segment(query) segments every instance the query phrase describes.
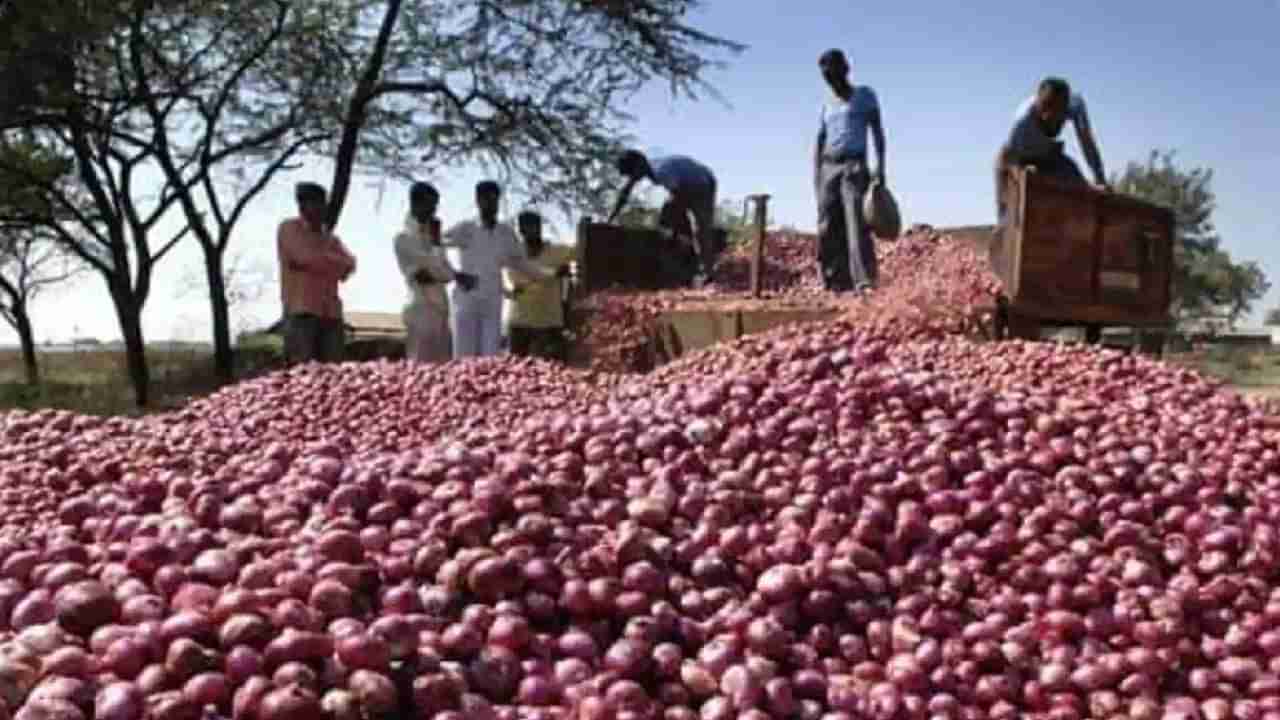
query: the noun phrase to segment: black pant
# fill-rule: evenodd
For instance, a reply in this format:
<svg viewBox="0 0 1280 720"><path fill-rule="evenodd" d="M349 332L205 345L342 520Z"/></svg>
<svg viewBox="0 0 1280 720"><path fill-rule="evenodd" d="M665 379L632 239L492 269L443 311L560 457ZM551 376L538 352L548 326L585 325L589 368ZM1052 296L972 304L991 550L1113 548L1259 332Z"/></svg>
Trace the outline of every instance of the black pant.
<svg viewBox="0 0 1280 720"><path fill-rule="evenodd" d="M291 364L316 361L321 362L341 362L344 356L345 340L345 329L342 318L323 318L307 313L288 315L284 328L285 352L287 362Z"/></svg>
<svg viewBox="0 0 1280 720"><path fill-rule="evenodd" d="M1030 159L1023 163L1024 167L1034 167L1037 173L1047 176L1067 181L1073 181L1083 184L1089 184L1076 162L1066 155L1061 143L1058 143L1056 151L1045 157Z"/></svg>
<svg viewBox="0 0 1280 720"><path fill-rule="evenodd" d="M870 184L870 174L862 157L848 160L824 161L821 168L817 191L819 200L819 261L825 289L838 292L875 285L878 275L878 266L871 229L863 216L863 200Z"/></svg>
<svg viewBox="0 0 1280 720"><path fill-rule="evenodd" d="M567 362L567 343L562 328L533 328L513 326L509 329L510 350L513 355L525 357L535 357L562 362Z"/></svg>

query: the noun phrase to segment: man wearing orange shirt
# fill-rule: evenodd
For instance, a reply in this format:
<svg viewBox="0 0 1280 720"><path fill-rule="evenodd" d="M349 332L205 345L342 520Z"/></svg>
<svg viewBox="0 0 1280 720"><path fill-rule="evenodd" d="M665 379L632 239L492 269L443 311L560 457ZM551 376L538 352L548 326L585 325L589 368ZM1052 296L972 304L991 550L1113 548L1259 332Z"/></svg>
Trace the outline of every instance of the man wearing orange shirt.
<svg viewBox="0 0 1280 720"><path fill-rule="evenodd" d="M323 187L314 183L298 183L295 193L300 216L285 221L279 226L277 244L280 265L286 360L291 364L314 361L334 362L342 360L345 339L342 306L337 286L352 275L356 266L356 260L339 239L326 228L327 194Z"/></svg>

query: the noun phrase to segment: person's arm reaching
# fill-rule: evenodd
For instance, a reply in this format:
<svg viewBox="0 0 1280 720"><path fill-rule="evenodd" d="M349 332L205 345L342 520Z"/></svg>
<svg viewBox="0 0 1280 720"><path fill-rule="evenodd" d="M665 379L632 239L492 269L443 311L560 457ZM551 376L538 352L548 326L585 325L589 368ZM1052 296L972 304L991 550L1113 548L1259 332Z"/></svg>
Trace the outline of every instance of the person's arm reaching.
<svg viewBox="0 0 1280 720"><path fill-rule="evenodd" d="M815 193L815 197L820 207L822 198L821 177L822 158L826 139L826 131L825 122L820 118L819 128L814 145L813 162L813 184Z"/></svg>
<svg viewBox="0 0 1280 720"><path fill-rule="evenodd" d="M457 274L445 259L420 246L414 237L402 231L395 237L395 251L398 265L405 276L419 282L432 282L441 284L452 282Z"/></svg>
<svg viewBox="0 0 1280 720"><path fill-rule="evenodd" d="M502 265L518 274L536 279L545 280L560 276L563 274L560 270L546 267L528 258L513 233L504 240L507 247L502 259Z"/></svg>
<svg viewBox="0 0 1280 720"><path fill-rule="evenodd" d="M1083 99L1078 99L1078 105L1073 116L1073 123L1076 129L1077 137L1084 155L1094 175L1095 183L1105 188L1108 184L1100 152L1093 131Z"/></svg>
<svg viewBox="0 0 1280 720"><path fill-rule="evenodd" d="M877 98L868 119L877 160L875 176L882 186L886 185L886 177L887 173L886 158L887 147L882 120L882 112Z"/></svg>
<svg viewBox="0 0 1280 720"><path fill-rule="evenodd" d="M459 248L463 248L467 247L469 234L468 231L469 225L466 221L454 225L442 234L440 245L444 247Z"/></svg>
<svg viewBox="0 0 1280 720"><path fill-rule="evenodd" d="M1006 142L999 150L996 158L994 175L995 185L995 196L999 213L1003 216L1004 204L1004 192L1006 179L1015 167L1016 155L1011 143Z"/></svg>
<svg viewBox="0 0 1280 720"><path fill-rule="evenodd" d="M612 223L620 213L628 201L631 193L638 180L636 179L629 179L624 186L611 213L605 223Z"/></svg>

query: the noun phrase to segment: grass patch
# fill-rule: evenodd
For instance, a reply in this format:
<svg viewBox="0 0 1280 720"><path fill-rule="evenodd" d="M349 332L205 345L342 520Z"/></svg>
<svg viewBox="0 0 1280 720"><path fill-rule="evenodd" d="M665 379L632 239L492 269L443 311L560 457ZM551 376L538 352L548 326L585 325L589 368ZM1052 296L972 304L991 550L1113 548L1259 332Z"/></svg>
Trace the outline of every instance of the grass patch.
<svg viewBox="0 0 1280 720"><path fill-rule="evenodd" d="M1217 346L1198 351L1173 354L1166 357L1169 362L1192 368L1241 388L1263 388L1280 387L1280 353L1269 348Z"/></svg>
<svg viewBox="0 0 1280 720"><path fill-rule="evenodd" d="M0 410L54 408L99 415L136 415L139 411L134 406L132 389L128 381L124 353L113 349L86 349L77 351L39 353L41 381L36 387L26 384L20 351L14 350L0 351ZM171 409L194 397L210 393L219 387L211 351L197 346L188 349L156 348L147 351L151 377L152 412ZM236 375L238 379L256 376L282 366L282 345L274 335L245 338L238 349Z"/></svg>

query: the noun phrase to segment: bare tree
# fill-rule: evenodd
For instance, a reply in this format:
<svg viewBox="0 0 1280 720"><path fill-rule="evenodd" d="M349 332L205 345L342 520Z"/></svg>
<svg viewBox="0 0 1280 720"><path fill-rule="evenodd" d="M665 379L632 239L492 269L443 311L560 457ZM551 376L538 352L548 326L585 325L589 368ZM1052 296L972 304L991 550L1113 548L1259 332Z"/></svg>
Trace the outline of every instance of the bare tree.
<svg viewBox="0 0 1280 720"><path fill-rule="evenodd" d="M40 377L33 322L31 316L31 302L40 294L51 287L69 280L85 268L61 247L48 229L29 225L0 225L0 316L12 327L19 337L26 379L29 384L38 384Z"/></svg>
<svg viewBox="0 0 1280 720"><path fill-rule="evenodd" d="M124 340L129 373L138 405L147 405L149 379L141 321L157 264L187 235L193 235L204 253L218 371L230 379L233 363L222 261L234 229L248 205L306 144L321 138L315 104L305 102L314 94L333 96L337 88L327 86L321 52L332 53L319 29L344 20L320 5L280 0L113 0L92 5L96 30L89 42L76 42L73 32L66 36L74 80L39 98L17 118L7 116L5 124L35 134L42 145L73 158L75 183L40 183L40 189L67 217L54 226L60 241L102 276L113 302ZM173 215L183 219L175 234L155 238L160 221ZM37 182L18 167L0 165L0 171L19 181ZM33 34L32 43L50 38Z"/></svg>
<svg viewBox="0 0 1280 720"><path fill-rule="evenodd" d="M224 264L223 285L233 335L238 335L255 325L258 319L247 314L246 308L262 300L276 285L273 266L261 257L254 257L243 251L231 253ZM208 276L203 268L187 268L175 295L178 300L188 297L197 292L209 293Z"/></svg>
<svg viewBox="0 0 1280 720"><path fill-rule="evenodd" d="M342 45L347 49L334 71L356 79L342 113L336 144L328 148L335 160L330 209L331 226L338 223L356 167L405 177L477 162L499 176L513 192L570 209L601 210L601 198L628 121L625 105L643 85L654 80L667 81L674 95L695 98L698 91L710 91L703 74L720 63L710 53L741 51L743 46L692 28L684 18L701 3L696 0L632 0L628 2L569 0L384 0L378 3L345 0L362 8L359 22L344 34Z"/></svg>

